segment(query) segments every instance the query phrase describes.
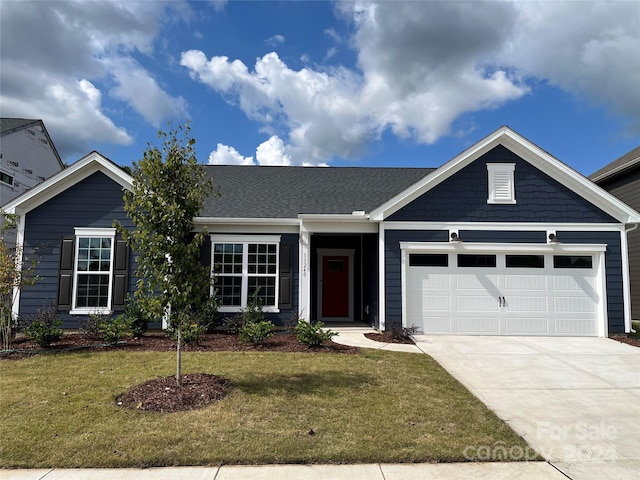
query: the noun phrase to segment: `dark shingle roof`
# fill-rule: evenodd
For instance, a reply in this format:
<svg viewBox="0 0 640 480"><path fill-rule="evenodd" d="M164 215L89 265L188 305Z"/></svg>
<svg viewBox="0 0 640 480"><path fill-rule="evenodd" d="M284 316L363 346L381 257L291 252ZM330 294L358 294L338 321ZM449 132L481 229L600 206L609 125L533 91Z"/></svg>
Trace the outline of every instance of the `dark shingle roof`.
<svg viewBox="0 0 640 480"><path fill-rule="evenodd" d="M299 214L350 214L355 211L364 211L368 213L433 171L433 168L372 168L350 167L290 167L206 165L206 172L212 178L215 188L219 189L221 196L208 198L201 213L202 217L247 218L297 218Z"/></svg>
<svg viewBox="0 0 640 480"><path fill-rule="evenodd" d="M590 175L588 178L597 183L614 176L620 174L636 165L640 167L640 145L634 149Z"/></svg>

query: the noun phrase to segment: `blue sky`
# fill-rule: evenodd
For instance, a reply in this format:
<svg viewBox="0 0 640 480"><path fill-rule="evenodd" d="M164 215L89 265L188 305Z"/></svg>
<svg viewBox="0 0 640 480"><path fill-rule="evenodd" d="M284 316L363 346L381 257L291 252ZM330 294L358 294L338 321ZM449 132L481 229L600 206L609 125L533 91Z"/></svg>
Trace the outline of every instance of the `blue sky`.
<svg viewBox="0 0 640 480"><path fill-rule="evenodd" d="M42 118L63 159L69 164L95 149L122 166L140 159L148 142L157 143L157 129L190 122L201 162L281 165L437 167L504 124L587 176L640 144L640 2L392 2L256 1L146 2L5 1L0 2L0 114L4 117Z"/></svg>

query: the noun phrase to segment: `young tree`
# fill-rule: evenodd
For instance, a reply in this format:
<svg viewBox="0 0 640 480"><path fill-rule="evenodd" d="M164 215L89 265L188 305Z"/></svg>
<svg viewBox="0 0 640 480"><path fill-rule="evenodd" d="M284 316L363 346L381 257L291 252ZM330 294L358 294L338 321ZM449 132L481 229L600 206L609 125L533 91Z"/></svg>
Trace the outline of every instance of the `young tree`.
<svg viewBox="0 0 640 480"><path fill-rule="evenodd" d="M159 131L158 135L162 143L161 147L149 145L141 161L133 164L132 175L134 180L132 189L124 194L124 207L135 228L130 232L121 225L116 225L126 241L137 254L137 290L134 294L146 312L158 318L166 314L171 326L177 330L176 380L178 388L182 386L181 361L182 337L182 327L188 322L193 309L205 299L211 284L210 271L200 262L200 249L206 232L194 233L194 219L201 209L205 200L213 191L211 182L206 175L203 166L198 163L193 146L195 141L190 135L189 124L167 132Z"/></svg>
<svg viewBox="0 0 640 480"><path fill-rule="evenodd" d="M16 298L16 292L26 286L33 285L38 279L34 272L38 261L35 257L23 258L21 247L13 247L5 240L5 234L16 227L18 216L1 211L0 220L0 338L3 350L9 350L15 333L16 319L13 314L13 308Z"/></svg>

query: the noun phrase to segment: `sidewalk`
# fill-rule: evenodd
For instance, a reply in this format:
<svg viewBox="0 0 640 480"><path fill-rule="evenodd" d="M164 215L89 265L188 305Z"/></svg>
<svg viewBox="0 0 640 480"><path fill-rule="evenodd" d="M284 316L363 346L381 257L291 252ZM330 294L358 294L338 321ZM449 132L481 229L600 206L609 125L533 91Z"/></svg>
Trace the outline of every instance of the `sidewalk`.
<svg viewBox="0 0 640 480"><path fill-rule="evenodd" d="M546 462L517 462L513 463L469 463L447 464L373 464L351 465L275 465L253 466L191 467L177 467L138 469L72 469L4 470L0 471L0 480L250 480L280 480L285 478L293 480L301 479L308 480L412 480L435 479L471 479L484 478L494 480L564 480L568 478Z"/></svg>

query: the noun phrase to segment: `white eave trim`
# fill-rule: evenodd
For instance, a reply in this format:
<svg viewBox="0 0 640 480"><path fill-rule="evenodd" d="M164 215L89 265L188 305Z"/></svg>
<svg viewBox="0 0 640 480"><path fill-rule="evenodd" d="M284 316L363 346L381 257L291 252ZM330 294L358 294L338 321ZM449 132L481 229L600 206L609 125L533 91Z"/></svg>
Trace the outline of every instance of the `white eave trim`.
<svg viewBox="0 0 640 480"><path fill-rule="evenodd" d="M8 203L2 208L8 212L22 215L30 211L95 173L100 171L125 189L131 190L133 182L133 178L115 164L98 153L94 151L63 170L37 185Z"/></svg>
<svg viewBox="0 0 640 480"><path fill-rule="evenodd" d="M351 214L298 214L298 219L308 222L368 222L370 221L370 216L362 212L355 212Z"/></svg>
<svg viewBox="0 0 640 480"><path fill-rule="evenodd" d="M640 223L640 214L583 176L508 127L503 126L446 163L436 170L371 212L371 219L381 221L459 171L495 147L501 144L537 168L558 181L622 223Z"/></svg>
<svg viewBox="0 0 640 480"><path fill-rule="evenodd" d="M195 225L225 224L236 225L290 225L297 226L301 223L298 219L284 218L244 218L222 217L197 217L193 220Z"/></svg>
<svg viewBox="0 0 640 480"><path fill-rule="evenodd" d="M401 250L412 251L416 252L421 251L441 251L488 252L492 253L517 252L552 253L564 252L579 253L606 252L607 244L564 244L560 243L554 244L509 243L495 243L433 242L400 242L400 246Z"/></svg>

